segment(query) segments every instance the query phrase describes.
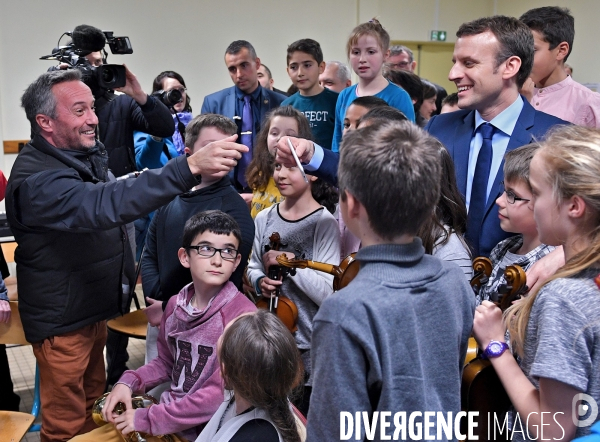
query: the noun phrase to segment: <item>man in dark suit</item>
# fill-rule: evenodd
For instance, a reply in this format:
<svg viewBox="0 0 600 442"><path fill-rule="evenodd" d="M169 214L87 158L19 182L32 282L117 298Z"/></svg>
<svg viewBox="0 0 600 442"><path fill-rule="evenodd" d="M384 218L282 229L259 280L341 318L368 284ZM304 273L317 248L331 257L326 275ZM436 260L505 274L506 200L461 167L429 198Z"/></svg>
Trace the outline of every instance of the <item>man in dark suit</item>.
<svg viewBox="0 0 600 442"><path fill-rule="evenodd" d="M502 191L504 153L544 137L550 127L567 122L535 110L519 93L519 89L528 77L533 64L534 48L532 34L523 23L514 18L496 16L476 20L462 25L458 31L453 57L454 64L448 78L457 85L460 111L434 116L425 128L445 145L454 161L458 185L469 210L469 217L466 236L476 256L488 256L492 249L497 243L511 235L501 230L495 201Z"/></svg>
<svg viewBox="0 0 600 442"><path fill-rule="evenodd" d="M238 40L229 45L225 54L225 62L234 85L230 87L206 96L202 105L201 114L210 113L220 114L233 119L238 125L238 142L247 145L250 150L239 162L233 173L233 181L238 191L249 191L244 175L247 167L252 158L252 150L255 138L260 129L266 115L270 110L279 106L286 96L262 87L259 83L257 71L261 64L252 45L244 40Z"/></svg>

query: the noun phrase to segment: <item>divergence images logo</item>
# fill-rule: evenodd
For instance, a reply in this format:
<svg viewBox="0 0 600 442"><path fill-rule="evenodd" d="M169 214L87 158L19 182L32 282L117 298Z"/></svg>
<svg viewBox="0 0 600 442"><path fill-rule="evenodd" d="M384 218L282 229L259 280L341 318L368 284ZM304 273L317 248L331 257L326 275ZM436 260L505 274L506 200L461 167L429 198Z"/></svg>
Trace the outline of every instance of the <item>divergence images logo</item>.
<svg viewBox="0 0 600 442"><path fill-rule="evenodd" d="M573 423L578 427L585 427L589 426L595 422L598 416L598 405L594 398L589 395L583 393L579 393L573 397L572 404L572 415Z"/></svg>

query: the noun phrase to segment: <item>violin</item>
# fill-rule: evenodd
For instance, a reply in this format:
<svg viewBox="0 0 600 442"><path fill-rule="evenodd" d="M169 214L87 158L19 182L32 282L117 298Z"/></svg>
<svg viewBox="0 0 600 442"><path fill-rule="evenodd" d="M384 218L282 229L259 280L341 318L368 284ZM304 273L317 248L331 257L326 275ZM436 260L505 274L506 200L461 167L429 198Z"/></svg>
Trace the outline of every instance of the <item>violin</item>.
<svg viewBox="0 0 600 442"><path fill-rule="evenodd" d="M360 266L359 262L355 257L356 253L352 253L345 258L339 265L335 265L308 260L290 259L284 254L277 256L276 259L281 266L291 268L308 268L330 274L334 276L333 289L337 291L347 286L352 281L359 271Z"/></svg>
<svg viewBox="0 0 600 442"><path fill-rule="evenodd" d="M256 307L267 310L275 314L292 333L297 332L298 309L294 302L280 293L280 286L277 286L273 297L268 298L261 296L256 303ZM274 265L269 267L268 278L275 280L282 281L287 274L295 275L295 269L291 269L284 267ZM281 244L281 239L279 233L275 232L269 238L270 244L265 247L265 251L274 250L280 250Z"/></svg>
<svg viewBox="0 0 600 442"><path fill-rule="evenodd" d="M479 415L476 436L481 440L487 440L488 434L488 425L487 416L494 416L487 413L496 413L500 416L508 410L511 404L510 400L490 361L481 358L477 343L472 336L469 341L462 378L461 389L461 407L463 411L478 411ZM514 300L527 291L526 280L526 274L520 266L512 265L506 268L504 272L506 283L498 287L498 295L494 302L504 311L511 305ZM479 257L473 261L474 276L471 281L471 286L477 290L488 282L492 269L491 261L487 258ZM509 440L509 435L507 431L501 434L495 434L497 440Z"/></svg>

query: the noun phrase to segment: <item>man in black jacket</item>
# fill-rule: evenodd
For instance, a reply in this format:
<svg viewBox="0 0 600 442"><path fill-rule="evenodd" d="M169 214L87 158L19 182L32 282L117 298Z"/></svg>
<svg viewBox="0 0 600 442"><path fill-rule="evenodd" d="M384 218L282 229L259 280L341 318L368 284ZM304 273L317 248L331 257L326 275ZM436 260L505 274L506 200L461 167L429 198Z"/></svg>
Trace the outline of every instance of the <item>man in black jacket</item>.
<svg viewBox="0 0 600 442"><path fill-rule="evenodd" d="M98 119L94 112L94 100L90 89L80 81L81 75L77 70L45 72L28 87L21 100L31 125L33 138L21 151L12 169L7 191L7 215L18 246L15 257L19 284L19 307L26 337L31 342L40 369L42 413L41 441L62 441L92 429L91 406L104 389L105 376L102 351L106 337L106 319L118 313L125 259L129 246L123 225L163 205L195 184L199 175L225 175L247 149L234 142L236 136L214 143L191 156L174 159L163 168L146 172L134 179L110 180L107 167L108 157L105 147L94 138Z"/></svg>

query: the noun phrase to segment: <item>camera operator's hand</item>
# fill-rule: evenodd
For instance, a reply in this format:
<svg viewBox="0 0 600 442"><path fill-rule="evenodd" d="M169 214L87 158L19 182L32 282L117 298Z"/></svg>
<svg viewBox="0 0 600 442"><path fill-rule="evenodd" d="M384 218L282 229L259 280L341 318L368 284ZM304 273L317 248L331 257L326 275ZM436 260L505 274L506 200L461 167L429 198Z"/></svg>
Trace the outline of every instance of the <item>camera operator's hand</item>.
<svg viewBox="0 0 600 442"><path fill-rule="evenodd" d="M133 98L139 105L145 105L148 98L147 94L144 92L136 76L129 70L125 64L123 64L126 70L126 83L124 87L120 88L116 88L115 90L126 94Z"/></svg>
<svg viewBox="0 0 600 442"><path fill-rule="evenodd" d="M228 174L231 169L236 166L243 153L248 151L247 147L241 144L235 143L238 134L220 140L212 142L197 150L190 156L187 159L191 172L195 175L218 177L222 177Z"/></svg>

